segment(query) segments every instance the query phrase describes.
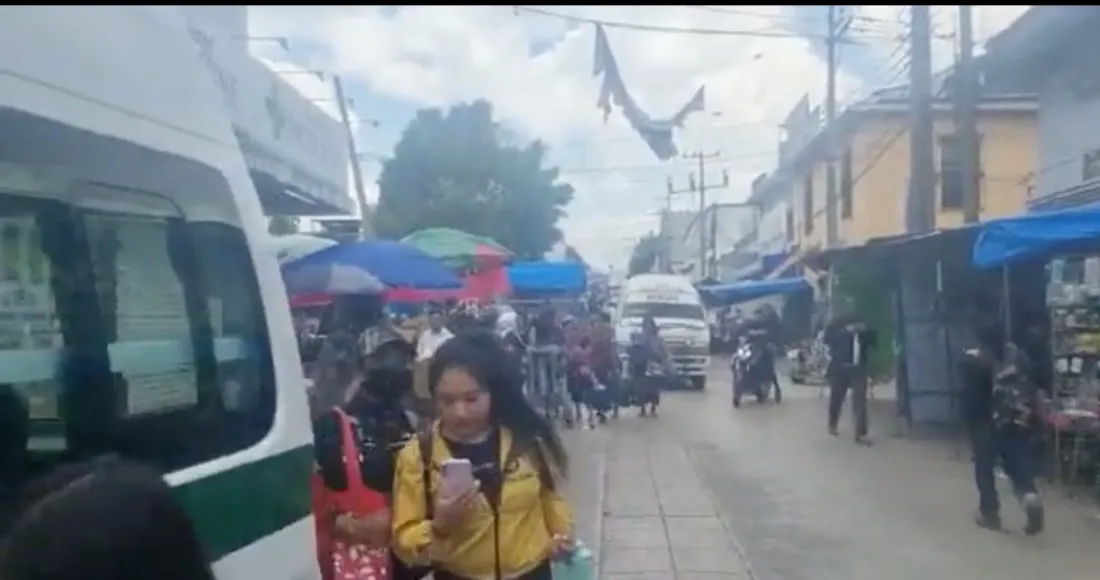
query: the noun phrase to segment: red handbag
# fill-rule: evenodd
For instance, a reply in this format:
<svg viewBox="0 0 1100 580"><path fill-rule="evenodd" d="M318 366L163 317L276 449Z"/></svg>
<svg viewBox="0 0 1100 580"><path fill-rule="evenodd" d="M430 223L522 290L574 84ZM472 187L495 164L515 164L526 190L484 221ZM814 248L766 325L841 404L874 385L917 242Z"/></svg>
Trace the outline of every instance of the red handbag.
<svg viewBox="0 0 1100 580"><path fill-rule="evenodd" d="M360 456L350 417L343 410L336 408L335 412L340 425L341 441L347 485L347 489L342 491L328 489L322 484L314 486L315 509L320 508L318 520L318 556L323 578L327 580L390 580L392 574L389 547L372 547L348 542L333 536L328 528L338 514L352 514L356 516L368 516L389 510L385 495L367 487L363 482L360 469ZM315 473L315 481L319 483L320 475Z"/></svg>

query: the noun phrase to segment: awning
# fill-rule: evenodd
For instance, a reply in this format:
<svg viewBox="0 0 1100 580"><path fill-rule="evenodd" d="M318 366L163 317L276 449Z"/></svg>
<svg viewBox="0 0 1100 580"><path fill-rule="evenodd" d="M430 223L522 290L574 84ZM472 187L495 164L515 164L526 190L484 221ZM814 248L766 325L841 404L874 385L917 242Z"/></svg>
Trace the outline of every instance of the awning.
<svg viewBox="0 0 1100 580"><path fill-rule="evenodd" d="M1070 248L1077 245L1100 239L1100 207L1091 206L1086 208L1063 211L1039 213L990 221L984 224L973 247L972 260L977 267L996 267L1016 260Z"/></svg>
<svg viewBox="0 0 1100 580"><path fill-rule="evenodd" d="M245 161L251 172L265 210L270 214L289 215L325 215L354 213L355 205L348 194L347 171L348 155L346 133L342 123L321 109L261 62L250 55L245 44L214 38L192 23L190 33L221 92Z"/></svg>
<svg viewBox="0 0 1100 580"><path fill-rule="evenodd" d="M564 261L517 262L508 268L508 278L513 291L517 296L550 295L578 295L584 292L587 286L587 270L583 263Z"/></svg>
<svg viewBox="0 0 1100 580"><path fill-rule="evenodd" d="M801 262L810 255L817 252L818 248L815 246L798 250L792 253L777 267L766 274L763 279L766 280L774 280L779 279L782 274Z"/></svg>
<svg viewBox="0 0 1100 580"><path fill-rule="evenodd" d="M724 306L745 302L768 296L788 294L811 290L810 284L803 277L789 277L779 279L741 282L723 285L704 287L699 288L700 295L706 305L711 307Z"/></svg>

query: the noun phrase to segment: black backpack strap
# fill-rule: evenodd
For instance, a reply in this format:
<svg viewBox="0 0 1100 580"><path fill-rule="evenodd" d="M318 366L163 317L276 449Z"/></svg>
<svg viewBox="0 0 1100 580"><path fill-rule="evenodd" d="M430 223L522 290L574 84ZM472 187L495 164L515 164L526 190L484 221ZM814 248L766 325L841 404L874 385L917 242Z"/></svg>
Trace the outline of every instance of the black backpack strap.
<svg viewBox="0 0 1100 580"><path fill-rule="evenodd" d="M422 482L425 505L425 519L430 520L434 517L434 502L432 496L432 466L433 444L433 433L430 425L429 428L417 435L417 439L419 448L422 470Z"/></svg>

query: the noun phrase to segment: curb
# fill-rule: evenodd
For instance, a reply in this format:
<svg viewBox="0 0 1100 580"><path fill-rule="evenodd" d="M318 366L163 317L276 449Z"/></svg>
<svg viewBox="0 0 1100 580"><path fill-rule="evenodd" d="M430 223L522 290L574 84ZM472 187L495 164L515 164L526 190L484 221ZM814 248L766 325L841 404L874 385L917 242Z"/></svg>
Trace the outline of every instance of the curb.
<svg viewBox="0 0 1100 580"><path fill-rule="evenodd" d="M592 550L595 557L595 580L601 580L603 567L603 533L602 529L605 517L608 480L607 473L607 462L610 449L610 442L607 447L601 455L597 464L598 482L597 503L598 507L594 529L594 536Z"/></svg>
<svg viewBox="0 0 1100 580"><path fill-rule="evenodd" d="M749 580L760 580L760 576L756 572L748 558L747 551L737 536L735 528L730 519L722 511L713 491L704 483L703 490L711 504L725 532L729 543L741 562ZM696 455L686 446L680 443L690 459L695 476L704 482L701 474L696 466Z"/></svg>

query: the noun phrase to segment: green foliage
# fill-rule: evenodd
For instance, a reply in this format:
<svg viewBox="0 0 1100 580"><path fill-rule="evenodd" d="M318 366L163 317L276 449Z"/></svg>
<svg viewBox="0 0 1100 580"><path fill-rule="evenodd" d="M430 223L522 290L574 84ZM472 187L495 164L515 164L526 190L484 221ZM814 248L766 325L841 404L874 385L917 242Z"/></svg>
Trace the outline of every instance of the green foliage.
<svg viewBox="0 0 1100 580"><path fill-rule="evenodd" d="M271 235L285 235L299 232L299 221L297 217L289 216L270 216L268 230Z"/></svg>
<svg viewBox="0 0 1100 580"><path fill-rule="evenodd" d="M889 285L883 280L880 272L876 268L876 261L850 262L835 266L837 281L834 289L838 295L849 299L857 316L878 332L878 347L873 351L869 364L869 371L872 377L888 377L894 372L894 349L895 329L891 290Z"/></svg>
<svg viewBox="0 0 1100 580"><path fill-rule="evenodd" d="M662 248L662 240L657 234L649 233L638 240L632 251L628 266L628 275L631 276L642 273L650 272L656 264Z"/></svg>
<svg viewBox="0 0 1100 580"><path fill-rule="evenodd" d="M515 146L515 136L507 134L493 118L492 106L483 100L453 106L445 112L437 108L421 110L405 129L394 150L394 157L384 162L379 180L379 198L375 223L381 236L399 239L416 230L432 227L448 227L493 238L521 258L538 259L563 237L556 225L573 196L573 186L558 181L560 171L555 167L543 167L547 147L539 140Z"/></svg>

